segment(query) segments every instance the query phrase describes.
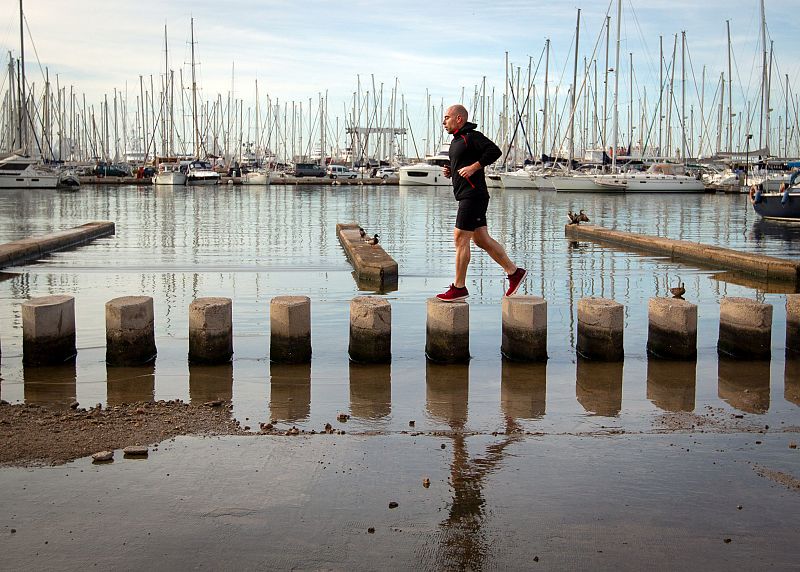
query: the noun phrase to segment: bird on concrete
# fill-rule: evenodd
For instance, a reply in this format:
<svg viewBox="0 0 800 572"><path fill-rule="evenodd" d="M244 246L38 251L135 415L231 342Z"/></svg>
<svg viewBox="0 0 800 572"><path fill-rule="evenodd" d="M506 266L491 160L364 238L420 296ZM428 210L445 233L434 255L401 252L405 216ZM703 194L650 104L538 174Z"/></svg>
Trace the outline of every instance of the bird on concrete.
<svg viewBox="0 0 800 572"><path fill-rule="evenodd" d="M570 210L568 212L569 225L577 225L581 222L589 222L589 219L582 209L577 213L575 213Z"/></svg>
<svg viewBox="0 0 800 572"><path fill-rule="evenodd" d="M683 299L683 295L686 291L683 282L680 282L680 285L676 287L672 287L669 289L675 299Z"/></svg>
<svg viewBox="0 0 800 572"><path fill-rule="evenodd" d="M360 236L363 240L365 238L366 234L365 230L361 227L359 226L358 228Z"/></svg>
<svg viewBox="0 0 800 572"><path fill-rule="evenodd" d="M590 222L590 220L586 214L585 215L584 210L580 210L579 213L578 218L579 222Z"/></svg>
<svg viewBox="0 0 800 572"><path fill-rule="evenodd" d="M380 235L376 234L372 237L374 238L369 239L366 241L367 243L372 245L373 246L377 245L379 242L379 236Z"/></svg>

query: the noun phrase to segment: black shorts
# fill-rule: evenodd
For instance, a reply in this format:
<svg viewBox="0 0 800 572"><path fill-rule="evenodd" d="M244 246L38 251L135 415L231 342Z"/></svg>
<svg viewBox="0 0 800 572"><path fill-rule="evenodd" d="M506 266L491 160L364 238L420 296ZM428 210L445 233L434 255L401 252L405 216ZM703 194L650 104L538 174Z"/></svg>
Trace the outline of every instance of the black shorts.
<svg viewBox="0 0 800 572"><path fill-rule="evenodd" d="M489 202L489 197L478 197L476 198L465 198L458 201L458 208L455 226L458 229L466 231L473 231L480 227L487 226L486 215Z"/></svg>

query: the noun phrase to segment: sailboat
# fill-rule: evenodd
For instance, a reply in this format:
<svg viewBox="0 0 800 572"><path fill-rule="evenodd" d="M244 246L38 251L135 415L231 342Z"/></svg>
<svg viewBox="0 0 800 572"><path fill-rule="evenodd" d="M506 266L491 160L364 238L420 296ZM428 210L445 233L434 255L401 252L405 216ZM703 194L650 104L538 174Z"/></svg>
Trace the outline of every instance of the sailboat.
<svg viewBox="0 0 800 572"><path fill-rule="evenodd" d="M206 160L199 159L200 143L200 134L197 110L197 89L196 80L194 43L194 33L193 18L191 18L191 63L192 85L192 111L194 130L195 154L196 159L189 162L186 168L187 180L187 184L192 185L215 185L219 183L221 178L220 174L214 170L210 162Z"/></svg>

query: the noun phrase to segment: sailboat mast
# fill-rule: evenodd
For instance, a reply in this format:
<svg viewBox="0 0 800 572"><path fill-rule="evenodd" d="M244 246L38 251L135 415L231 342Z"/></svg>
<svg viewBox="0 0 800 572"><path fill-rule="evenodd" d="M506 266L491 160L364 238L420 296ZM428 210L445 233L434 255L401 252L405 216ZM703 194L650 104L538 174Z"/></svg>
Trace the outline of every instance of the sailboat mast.
<svg viewBox="0 0 800 572"><path fill-rule="evenodd" d="M576 98L577 72L579 52L579 43L580 15L581 11L579 8L577 12L576 35L573 74L573 78L571 94L571 109L569 121L569 160L571 165L574 155L574 121L576 109Z"/></svg>
<svg viewBox="0 0 800 572"><path fill-rule="evenodd" d="M762 60L761 97L761 102L759 129L759 148L763 148L764 144L764 126L766 109L767 91L767 55L766 32L766 26L764 0L760 0L761 26Z"/></svg>
<svg viewBox="0 0 800 572"><path fill-rule="evenodd" d="M618 103L619 81L620 32L621 24L621 15L622 7L621 0L617 1L617 32L615 56L614 79L613 109L612 130L612 148L613 152L612 159L612 171L616 170L617 149L618 141Z"/></svg>
<svg viewBox="0 0 800 572"><path fill-rule="evenodd" d="M730 20L726 20L728 48L728 127L727 150L728 152L732 152L733 122L732 93L732 51L730 35ZM724 97L724 91L723 93L723 99Z"/></svg>
<svg viewBox="0 0 800 572"><path fill-rule="evenodd" d="M24 54L24 34L23 21L24 17L22 0L19 1L20 24L20 69L18 85L19 87L19 141L24 153L27 154L27 142L25 137L26 133L25 126L26 121L25 119L27 106L26 99L25 59Z"/></svg>
<svg viewBox="0 0 800 572"><path fill-rule="evenodd" d="M542 141L541 154L543 155L550 154L546 147L547 137L548 115L548 90L549 68L550 39L548 38L546 42L545 71L543 105L542 132Z"/></svg>
<svg viewBox="0 0 800 572"><path fill-rule="evenodd" d="M199 158L199 130L197 112L196 78L195 65L195 48L193 25L193 18L191 18L191 64L192 86L192 99L193 103L192 107L194 130L194 154L195 158Z"/></svg>

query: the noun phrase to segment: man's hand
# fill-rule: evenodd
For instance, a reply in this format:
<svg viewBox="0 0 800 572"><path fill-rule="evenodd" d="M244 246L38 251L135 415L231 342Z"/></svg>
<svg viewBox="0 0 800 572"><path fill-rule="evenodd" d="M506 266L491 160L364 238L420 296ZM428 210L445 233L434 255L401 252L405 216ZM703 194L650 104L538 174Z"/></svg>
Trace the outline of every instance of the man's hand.
<svg viewBox="0 0 800 572"><path fill-rule="evenodd" d="M477 161L472 164L462 168L458 170L459 175L465 178L469 178L476 172L482 168L481 164Z"/></svg>
<svg viewBox="0 0 800 572"><path fill-rule="evenodd" d="M451 170L450 165L446 164L443 167L443 175L448 178L452 177L451 176Z"/></svg>

